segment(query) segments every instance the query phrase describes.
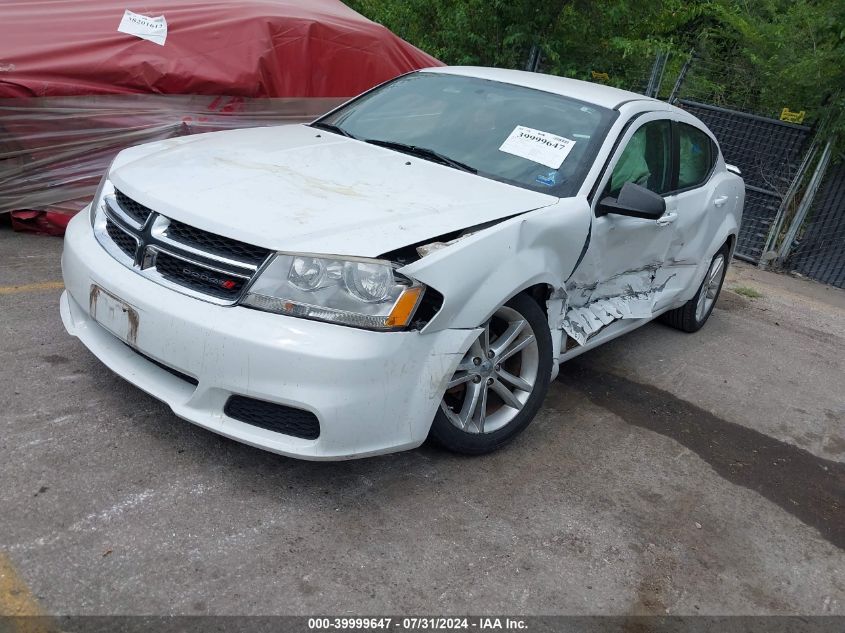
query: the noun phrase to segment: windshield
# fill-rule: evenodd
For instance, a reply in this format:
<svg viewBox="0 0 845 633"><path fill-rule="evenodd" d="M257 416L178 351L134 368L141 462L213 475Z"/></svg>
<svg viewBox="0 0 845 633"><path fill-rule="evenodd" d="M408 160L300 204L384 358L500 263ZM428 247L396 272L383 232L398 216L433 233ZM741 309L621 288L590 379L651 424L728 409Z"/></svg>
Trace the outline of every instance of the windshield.
<svg viewBox="0 0 845 633"><path fill-rule="evenodd" d="M401 77L370 92L317 121L314 126L475 173L481 176L560 197L572 196L577 192L617 112L559 95L500 82L446 74L419 72Z"/></svg>

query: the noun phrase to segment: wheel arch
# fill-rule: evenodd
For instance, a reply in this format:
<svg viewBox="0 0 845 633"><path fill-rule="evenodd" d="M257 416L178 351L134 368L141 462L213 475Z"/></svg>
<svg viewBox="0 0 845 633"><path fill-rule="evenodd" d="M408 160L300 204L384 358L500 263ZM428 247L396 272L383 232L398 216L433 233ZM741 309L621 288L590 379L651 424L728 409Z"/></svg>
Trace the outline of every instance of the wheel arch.
<svg viewBox="0 0 845 633"><path fill-rule="evenodd" d="M541 282L529 286L520 291L526 294L536 302L546 314L548 309L547 302L555 288L551 283Z"/></svg>
<svg viewBox="0 0 845 633"><path fill-rule="evenodd" d="M733 257L737 239L737 233L730 233L721 247L723 248L727 245L728 253L728 258L729 260Z"/></svg>
<svg viewBox="0 0 845 633"><path fill-rule="evenodd" d="M539 271L535 274L511 285L507 283L496 283L508 279L506 271L500 271L492 273L467 301L459 301L455 296L455 302L463 305L454 315L451 327L465 328L474 327L488 320L498 308L520 294L525 294L537 303L546 314L546 300L556 287L563 287L563 279L556 279L546 271ZM444 308L449 302L449 298L444 294Z"/></svg>
<svg viewBox="0 0 845 633"><path fill-rule="evenodd" d="M733 215L728 215L717 230L698 266L689 288L679 297L680 301L676 305L680 305L694 296L706 275L713 257L727 245L728 249L727 263L729 264L735 250L739 228L736 219Z"/></svg>

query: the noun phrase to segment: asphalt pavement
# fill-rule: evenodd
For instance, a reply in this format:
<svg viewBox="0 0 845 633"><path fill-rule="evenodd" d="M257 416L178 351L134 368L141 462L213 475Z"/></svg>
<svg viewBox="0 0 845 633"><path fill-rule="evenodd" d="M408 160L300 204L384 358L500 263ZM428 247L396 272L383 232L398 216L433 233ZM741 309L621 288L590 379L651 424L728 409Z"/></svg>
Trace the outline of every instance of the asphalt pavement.
<svg viewBox="0 0 845 633"><path fill-rule="evenodd" d="M230 441L175 417L168 408L111 373L62 328L58 311L61 239L16 234L1 227L0 246L0 613L101 614L316 614L418 613L627 614L845 614L845 291L736 264L709 323L694 336L653 323L564 365L537 419L517 441L498 453L476 458L457 456L428 445L405 453L340 463L311 463L284 458Z"/></svg>

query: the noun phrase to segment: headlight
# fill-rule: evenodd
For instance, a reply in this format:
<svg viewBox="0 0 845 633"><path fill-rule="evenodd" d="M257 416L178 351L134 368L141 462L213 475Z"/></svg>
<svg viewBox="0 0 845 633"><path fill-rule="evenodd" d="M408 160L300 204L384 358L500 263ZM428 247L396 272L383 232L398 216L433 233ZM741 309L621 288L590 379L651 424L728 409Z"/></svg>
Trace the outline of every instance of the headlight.
<svg viewBox="0 0 845 633"><path fill-rule="evenodd" d="M104 198L108 195L114 195L115 191L114 187L109 179L109 174L111 170L111 163L110 163L103 176L98 186L90 206L89 218L93 227L96 216L100 208L103 204Z"/></svg>
<svg viewBox="0 0 845 633"><path fill-rule="evenodd" d="M392 263L384 260L357 258L331 258L302 254L279 253L260 275L242 301L243 305L270 312L331 322L362 328L384 330L400 329L409 325L425 288L396 274Z"/></svg>

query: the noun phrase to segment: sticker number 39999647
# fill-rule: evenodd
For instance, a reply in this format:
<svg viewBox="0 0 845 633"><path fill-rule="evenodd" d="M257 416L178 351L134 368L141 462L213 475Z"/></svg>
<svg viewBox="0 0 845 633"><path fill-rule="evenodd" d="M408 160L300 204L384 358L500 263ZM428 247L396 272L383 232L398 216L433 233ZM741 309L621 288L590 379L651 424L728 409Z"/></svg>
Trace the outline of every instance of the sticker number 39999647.
<svg viewBox="0 0 845 633"><path fill-rule="evenodd" d="M565 159L575 145L575 141L564 137L524 126L517 126L505 140L499 148L499 150L546 166L553 169L559 169Z"/></svg>

